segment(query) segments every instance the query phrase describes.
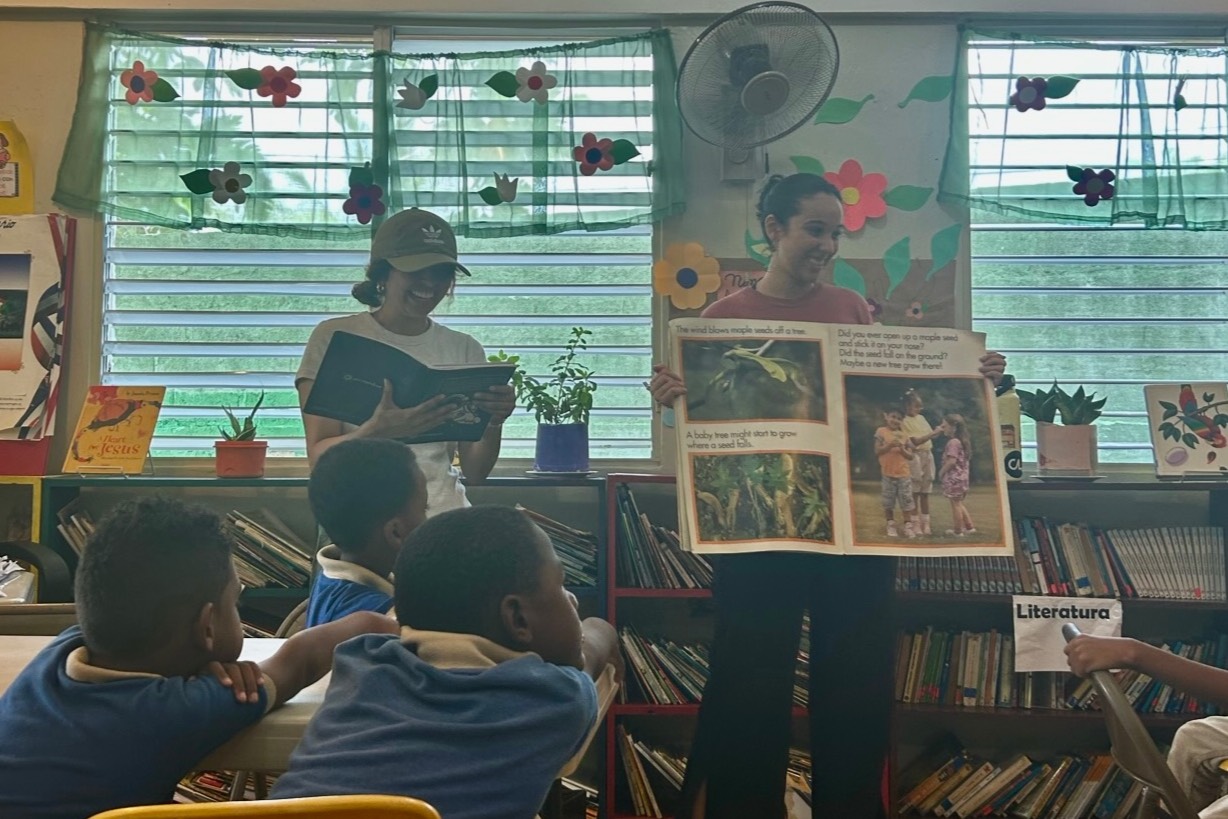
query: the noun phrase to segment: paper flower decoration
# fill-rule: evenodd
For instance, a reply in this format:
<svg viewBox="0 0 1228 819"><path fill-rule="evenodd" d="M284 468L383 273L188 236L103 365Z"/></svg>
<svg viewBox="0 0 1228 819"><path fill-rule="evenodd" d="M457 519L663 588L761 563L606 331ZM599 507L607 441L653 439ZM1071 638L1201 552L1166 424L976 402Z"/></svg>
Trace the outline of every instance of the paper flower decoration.
<svg viewBox="0 0 1228 819"><path fill-rule="evenodd" d="M266 66L260 70L263 82L256 90L257 94L262 97L272 97L271 102L274 107L284 107L288 98L297 98L301 92L301 86L294 81L297 75L295 69L287 66L275 69L271 66Z"/></svg>
<svg viewBox="0 0 1228 819"><path fill-rule="evenodd" d="M639 154L638 149L626 139L612 140L605 138L599 139L594 133L587 133L582 136L581 144L573 149L573 158L580 166L580 174L590 176L598 170L606 171L617 165L623 164Z"/></svg>
<svg viewBox="0 0 1228 819"><path fill-rule="evenodd" d="M918 301L913 301L904 313L905 317L911 320L918 321L924 318L924 307L922 303Z"/></svg>
<svg viewBox="0 0 1228 819"><path fill-rule="evenodd" d="M1091 168L1080 168L1073 166L1067 166L1067 176L1076 183L1071 190L1077 195L1083 197L1085 204L1090 207L1096 206L1100 201L1112 199L1115 193L1114 181L1116 176L1113 171L1105 169L1098 172Z"/></svg>
<svg viewBox="0 0 1228 819"><path fill-rule="evenodd" d="M518 84L515 96L522 102L534 101L539 104L545 104L549 96L549 91L557 86L557 79L554 75L547 72L545 63L536 60L530 68L519 68L515 73L515 78Z"/></svg>
<svg viewBox="0 0 1228 819"><path fill-rule="evenodd" d="M416 85L411 82L407 76L403 82L403 87L397 90L402 100L396 103L397 108L413 110L418 110L425 106L427 100L435 94L438 88L438 77L435 73L425 77Z"/></svg>
<svg viewBox="0 0 1228 819"><path fill-rule="evenodd" d="M510 203L516 198L519 179L509 180L507 174L494 174L495 185L484 188L477 193L487 204L494 206L504 203Z"/></svg>
<svg viewBox="0 0 1228 819"><path fill-rule="evenodd" d="M653 264L653 286L656 293L669 296L673 305L680 309L696 309L703 306L709 294L718 290L721 285L720 266L716 259L706 254L704 248L699 243L676 243L667 247L662 258Z"/></svg>
<svg viewBox="0 0 1228 819"><path fill-rule="evenodd" d="M211 193L215 202L222 204L229 202L242 205L247 199L245 188L252 184L252 176L242 173L238 162L226 162L221 169L200 169L180 176L184 184L192 193L200 195Z"/></svg>
<svg viewBox="0 0 1228 819"><path fill-rule="evenodd" d="M864 173L861 164L852 158L842 164L838 172L827 172L823 176L839 190L844 207L844 227L852 233L862 229L867 219L881 217L886 213L887 205L882 196L887 186L887 177L880 173Z"/></svg>
<svg viewBox="0 0 1228 819"><path fill-rule="evenodd" d="M1018 111L1023 112L1030 110L1044 110L1047 102L1046 98L1047 80L1041 77L1031 79L1021 77L1016 80L1016 92L1010 96L1010 102Z"/></svg>
<svg viewBox="0 0 1228 819"><path fill-rule="evenodd" d="M884 304L873 298L868 298L866 299L869 309L870 316L874 324L880 323L884 307Z"/></svg>
<svg viewBox="0 0 1228 819"><path fill-rule="evenodd" d="M159 78L155 71L146 69L144 63L138 60L133 63L132 68L121 73L120 82L127 90L125 97L126 102L132 106L140 102L169 102L179 97L178 92L164 80Z"/></svg>
<svg viewBox="0 0 1228 819"><path fill-rule="evenodd" d="M383 190L379 185L375 185L369 162L361 167L356 167L351 170L349 178L349 198L341 205L344 213L355 216L360 224L369 224L374 216L382 215L387 209L382 200Z"/></svg>

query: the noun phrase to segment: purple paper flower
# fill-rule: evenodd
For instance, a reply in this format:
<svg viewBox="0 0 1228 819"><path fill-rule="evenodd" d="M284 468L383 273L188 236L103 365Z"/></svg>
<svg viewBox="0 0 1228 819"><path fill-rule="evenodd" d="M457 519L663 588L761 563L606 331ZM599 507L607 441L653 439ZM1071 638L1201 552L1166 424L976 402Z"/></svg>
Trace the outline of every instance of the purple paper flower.
<svg viewBox="0 0 1228 819"><path fill-rule="evenodd" d="M1090 168L1083 168L1080 180L1071 188L1075 194L1083 197L1085 204L1089 206L1096 206L1099 201L1112 199L1115 192L1113 182L1116 176L1111 170L1105 169L1098 172Z"/></svg>

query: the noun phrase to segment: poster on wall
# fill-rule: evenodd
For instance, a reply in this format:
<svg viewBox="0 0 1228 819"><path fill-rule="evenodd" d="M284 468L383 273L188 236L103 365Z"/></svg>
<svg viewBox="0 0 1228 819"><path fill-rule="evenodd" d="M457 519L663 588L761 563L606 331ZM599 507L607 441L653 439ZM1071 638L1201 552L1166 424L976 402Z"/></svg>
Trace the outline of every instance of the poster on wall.
<svg viewBox="0 0 1228 819"><path fill-rule="evenodd" d="M0 441L36 441L51 433L54 422L63 349L63 327L66 283L69 269L75 224L70 218L58 215L31 215L27 216L0 216Z"/></svg>

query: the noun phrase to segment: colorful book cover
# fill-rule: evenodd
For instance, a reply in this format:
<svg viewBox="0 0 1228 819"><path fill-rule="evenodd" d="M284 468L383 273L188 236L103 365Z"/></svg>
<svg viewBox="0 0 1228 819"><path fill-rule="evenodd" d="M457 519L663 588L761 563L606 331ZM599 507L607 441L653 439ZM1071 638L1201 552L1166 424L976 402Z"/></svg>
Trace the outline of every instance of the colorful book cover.
<svg viewBox="0 0 1228 819"><path fill-rule="evenodd" d="M64 473L93 472L137 474L142 472L165 393L165 387L135 387L91 386L70 444L63 468Z"/></svg>
<svg viewBox="0 0 1228 819"><path fill-rule="evenodd" d="M1228 474L1228 382L1210 383L1151 384L1144 387L1146 405L1157 475L1163 477Z"/></svg>

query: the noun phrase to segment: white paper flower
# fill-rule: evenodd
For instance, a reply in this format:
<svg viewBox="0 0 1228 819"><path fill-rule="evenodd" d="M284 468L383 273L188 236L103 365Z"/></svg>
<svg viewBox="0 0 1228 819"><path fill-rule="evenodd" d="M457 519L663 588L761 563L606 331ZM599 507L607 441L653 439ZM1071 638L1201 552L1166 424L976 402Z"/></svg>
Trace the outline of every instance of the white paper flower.
<svg viewBox="0 0 1228 819"><path fill-rule="evenodd" d="M515 77L519 87L516 92L517 98L523 102L535 101L539 104L545 104L548 99L550 90L556 87L557 81L555 76L547 72L545 64L537 60L530 68L518 68Z"/></svg>
<svg viewBox="0 0 1228 819"><path fill-rule="evenodd" d="M219 204L224 204L229 201L239 204L244 204L247 197L244 188L248 187L253 181L251 176L240 172L240 165L236 162L226 162L222 169L214 169L209 172L209 181L213 186L212 199Z"/></svg>
<svg viewBox="0 0 1228 819"><path fill-rule="evenodd" d="M426 94L419 86L412 83L407 78L402 88L398 89L398 94L402 97L401 101L396 103L397 108L416 110L420 109L424 107L428 98Z"/></svg>
<svg viewBox="0 0 1228 819"><path fill-rule="evenodd" d="M501 176L495 173L495 187L501 201L505 203L509 203L515 200L517 193L519 179L509 180L508 175L504 174Z"/></svg>

